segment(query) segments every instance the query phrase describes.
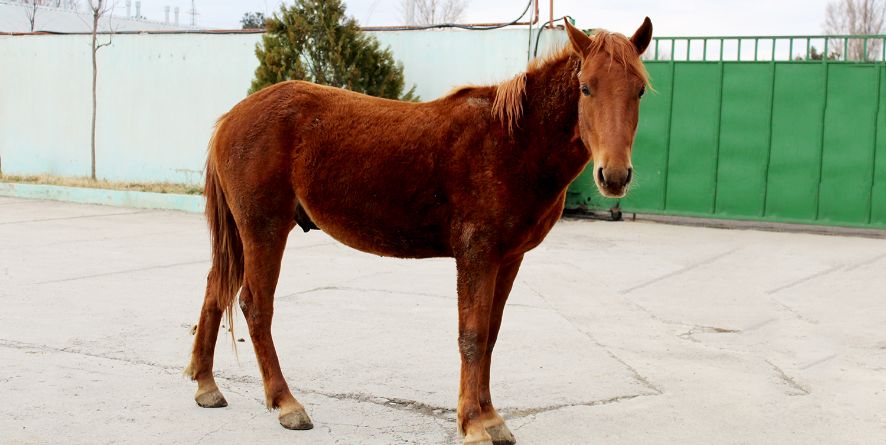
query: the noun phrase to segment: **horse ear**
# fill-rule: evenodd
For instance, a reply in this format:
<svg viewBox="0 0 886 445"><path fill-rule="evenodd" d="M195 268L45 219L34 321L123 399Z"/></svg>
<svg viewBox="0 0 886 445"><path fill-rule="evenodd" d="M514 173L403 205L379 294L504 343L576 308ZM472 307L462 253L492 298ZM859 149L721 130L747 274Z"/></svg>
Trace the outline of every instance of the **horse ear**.
<svg viewBox="0 0 886 445"><path fill-rule="evenodd" d="M631 40L638 52L638 54L643 54L650 44L652 38L653 28L652 23L649 17L646 17L642 25L640 26L632 37Z"/></svg>
<svg viewBox="0 0 886 445"><path fill-rule="evenodd" d="M574 52L584 58L588 55L591 42L591 38L582 31L573 26L568 20L565 20L566 30Z"/></svg>

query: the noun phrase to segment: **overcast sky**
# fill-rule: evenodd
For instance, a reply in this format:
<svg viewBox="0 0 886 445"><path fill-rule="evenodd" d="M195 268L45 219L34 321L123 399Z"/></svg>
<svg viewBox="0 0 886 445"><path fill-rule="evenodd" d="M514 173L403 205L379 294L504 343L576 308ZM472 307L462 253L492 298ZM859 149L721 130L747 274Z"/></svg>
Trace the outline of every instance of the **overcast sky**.
<svg viewBox="0 0 886 445"><path fill-rule="evenodd" d="M583 29L601 27L627 34L634 30L646 15L652 18L657 36L694 35L783 35L820 34L826 5L831 0L555 0L555 16L571 15ZM195 0L198 26L212 28L240 28L239 20L246 11L274 12L280 4L280 0ZM402 24L400 9L401 0L345 0L348 14L352 15L363 25L391 25ZM466 0L468 5L464 17L466 22L493 22L512 21L525 7L524 0ZM162 22L164 5L181 7L181 23L189 23L190 17L185 13L191 9L191 0L142 0L142 15ZM541 0L541 15L543 20L549 18L548 1ZM118 8L125 9L125 0L117 0Z"/></svg>

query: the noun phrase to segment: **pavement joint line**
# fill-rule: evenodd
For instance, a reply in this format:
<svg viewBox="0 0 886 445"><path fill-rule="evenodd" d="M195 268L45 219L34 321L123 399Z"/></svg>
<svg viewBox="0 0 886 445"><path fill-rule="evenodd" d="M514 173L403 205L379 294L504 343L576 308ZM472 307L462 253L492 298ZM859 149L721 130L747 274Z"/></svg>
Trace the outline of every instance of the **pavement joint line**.
<svg viewBox="0 0 886 445"><path fill-rule="evenodd" d="M161 364L145 360L126 358L94 353L69 347L57 347L6 339L0 339L0 346L8 349L25 350L34 350L44 352L51 352L78 355L95 358L122 362L136 365L147 366L176 373L180 373L180 368Z"/></svg>
<svg viewBox="0 0 886 445"><path fill-rule="evenodd" d="M76 219L95 218L114 216L131 215L147 213L152 213L148 210L141 211L136 211L113 213L97 214L81 215L65 217L50 218L27 220L12 221L0 222L0 225L8 225L21 224L45 222L68 220Z"/></svg>
<svg viewBox="0 0 886 445"><path fill-rule="evenodd" d="M38 202L45 202L45 200L19 200L21 201L0 202L0 206L12 205L27 204Z"/></svg>
<svg viewBox="0 0 886 445"><path fill-rule="evenodd" d="M454 299L444 295L418 292L399 291L395 290L375 288L363 288L347 286L328 285L291 293L282 296L277 298L290 298L312 293L326 291L368 292L375 292L391 294L406 295L411 295L429 297L450 300Z"/></svg>
<svg viewBox="0 0 886 445"><path fill-rule="evenodd" d="M773 322L778 321L778 318L772 318L753 324L742 329L743 332L748 332L756 330L761 328Z"/></svg>
<svg viewBox="0 0 886 445"><path fill-rule="evenodd" d="M574 323L572 319L566 316L549 302L542 292L536 289L523 279L524 284L538 296L552 310L568 323L573 329L582 334L593 343L605 351L610 357L623 365L632 373L632 377L659 395L664 393L662 390L650 382L646 377L641 374L632 366L618 356L588 332L580 328Z"/></svg>
<svg viewBox="0 0 886 445"><path fill-rule="evenodd" d="M676 321L661 317L653 312L653 311L638 303L623 296L622 298L628 305L633 307L643 312L653 319L663 324L674 326L693 327L708 327L690 323Z"/></svg>
<svg viewBox="0 0 886 445"><path fill-rule="evenodd" d="M405 291L377 288L364 288L348 286L328 285L330 286L321 286L301 291L289 293L276 298L279 299L286 299L317 292L328 291L361 292L374 292L395 295L418 296L445 300L450 301L455 301L456 297L438 294L419 292ZM531 305L516 303L508 303L508 307L521 307L535 309L546 309Z"/></svg>
<svg viewBox="0 0 886 445"><path fill-rule="evenodd" d="M814 273L791 282L767 291L766 292L767 295L771 295L796 286L817 278L830 274L843 268L843 265L836 265L822 271L818 271Z"/></svg>
<svg viewBox="0 0 886 445"><path fill-rule="evenodd" d="M621 295L625 295L639 289L646 287L664 280L687 272L715 261L732 254L741 248L737 247L711 257L701 260L668 273L658 277L620 291Z"/></svg>
<svg viewBox="0 0 886 445"><path fill-rule="evenodd" d="M43 244L4 246L0 247L0 251L9 250L40 248L59 246L72 244L91 243L109 241L114 241L163 235L184 234L189 232L185 230L170 230L158 232L146 232L116 236L108 236L100 238L91 238L71 239Z"/></svg>
<svg viewBox="0 0 886 445"><path fill-rule="evenodd" d="M336 242L332 241L330 242L326 242L303 245L292 244L291 246L288 242L286 248L284 248L284 252L295 251L302 249L306 249L310 248L327 246L336 244Z"/></svg>
<svg viewBox="0 0 886 445"><path fill-rule="evenodd" d="M76 277L32 283L34 285L54 284L55 283L75 281L109 276L153 270L170 268L182 266L210 263L210 260L201 260L195 261L151 266L141 268L124 270Z"/></svg>
<svg viewBox="0 0 886 445"><path fill-rule="evenodd" d="M805 370L823 363L833 359L837 357L837 354L834 353L820 359L811 362L798 368L800 370Z"/></svg>
<svg viewBox="0 0 886 445"><path fill-rule="evenodd" d="M886 258L886 253L876 256L864 261L850 265L845 268L845 271L852 271L856 269L864 267L875 263L885 258Z"/></svg>
<svg viewBox="0 0 886 445"><path fill-rule="evenodd" d="M815 325L819 324L818 320L813 319L806 316L801 313L792 307L788 305L774 297L770 297L770 301L784 310L793 314L796 319Z"/></svg>

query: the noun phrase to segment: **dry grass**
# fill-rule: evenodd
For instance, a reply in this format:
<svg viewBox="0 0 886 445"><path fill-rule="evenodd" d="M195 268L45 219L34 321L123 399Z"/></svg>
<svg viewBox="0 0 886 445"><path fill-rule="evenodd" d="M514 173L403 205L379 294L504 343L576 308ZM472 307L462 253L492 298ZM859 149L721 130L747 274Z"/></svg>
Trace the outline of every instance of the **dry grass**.
<svg viewBox="0 0 886 445"><path fill-rule="evenodd" d="M95 181L84 177L60 177L44 175L34 176L26 176L0 175L0 182L13 183L54 185L61 186L118 190L152 192L159 193L178 194L197 195L202 194L203 187L195 185L168 183L139 183L115 182L100 180Z"/></svg>

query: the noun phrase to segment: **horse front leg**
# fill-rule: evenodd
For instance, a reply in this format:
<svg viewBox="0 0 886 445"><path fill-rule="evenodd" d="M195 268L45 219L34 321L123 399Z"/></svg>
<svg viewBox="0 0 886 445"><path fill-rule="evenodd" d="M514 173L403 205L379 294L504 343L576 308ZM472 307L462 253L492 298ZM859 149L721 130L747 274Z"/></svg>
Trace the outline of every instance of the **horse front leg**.
<svg viewBox="0 0 886 445"><path fill-rule="evenodd" d="M483 359L479 401L481 409L481 415L486 429L495 445L514 445L516 441L513 435L492 404L490 388L490 374L492 354L501 326L504 308L523 258L521 255L516 259L503 263L497 274L493 302L491 310L488 332L487 345Z"/></svg>
<svg viewBox="0 0 886 445"><path fill-rule="evenodd" d="M457 410L457 420L459 432L465 436L464 445L492 445L492 438L486 431L480 400L484 358L489 335L489 324L498 267L496 262L485 259L479 259L477 254L456 258L458 273L458 313L459 317L458 344L461 357L461 368L459 398Z"/></svg>

